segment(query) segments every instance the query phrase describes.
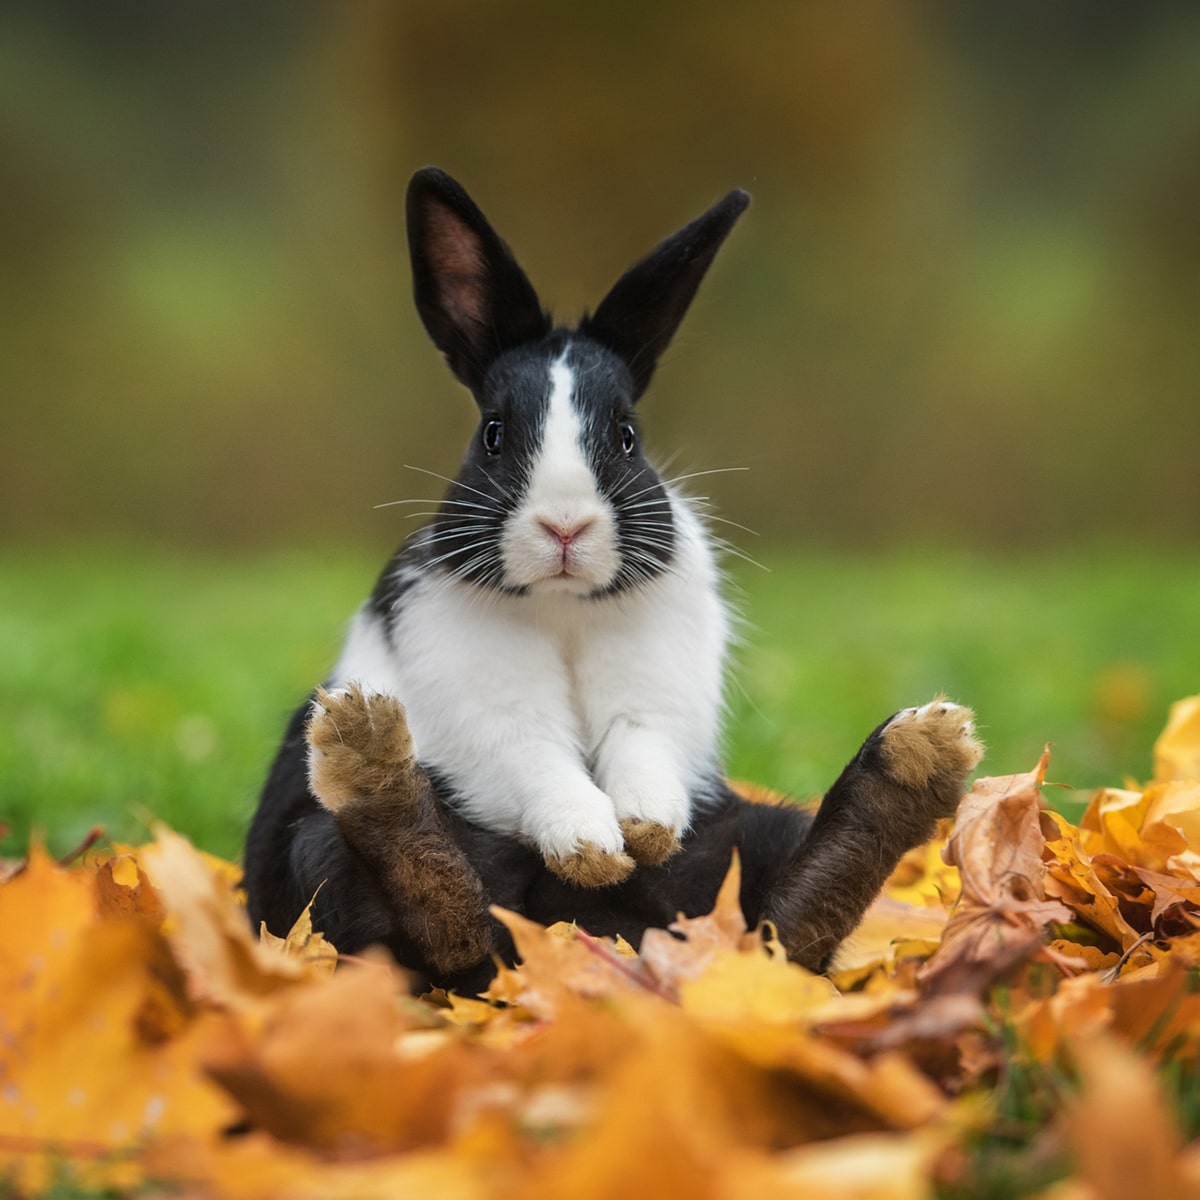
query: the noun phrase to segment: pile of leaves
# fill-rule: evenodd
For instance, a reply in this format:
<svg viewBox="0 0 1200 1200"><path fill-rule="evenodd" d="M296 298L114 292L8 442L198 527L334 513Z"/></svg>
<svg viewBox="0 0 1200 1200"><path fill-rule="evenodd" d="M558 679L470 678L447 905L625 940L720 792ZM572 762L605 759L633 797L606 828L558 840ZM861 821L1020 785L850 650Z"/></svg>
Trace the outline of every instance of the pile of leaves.
<svg viewBox="0 0 1200 1200"><path fill-rule="evenodd" d="M1095 794L1078 828L1042 804L1047 756L1028 774L977 781L948 836L906 858L829 979L787 963L769 934L746 930L737 903L736 861L713 912L646 935L639 949L502 913L521 954L517 969L501 969L486 998L411 994L410 981L381 954L345 962L304 916L285 938L252 935L239 897L237 867L205 855L166 829L148 846L95 849L62 865L37 846L0 883L0 1186L18 1194L351 1197L679 1196L694 1200L771 1196L889 1198L1036 1195L1052 1200L1200 1195L1200 1049L1200 696L1178 704L1156 749L1153 784Z"/></svg>

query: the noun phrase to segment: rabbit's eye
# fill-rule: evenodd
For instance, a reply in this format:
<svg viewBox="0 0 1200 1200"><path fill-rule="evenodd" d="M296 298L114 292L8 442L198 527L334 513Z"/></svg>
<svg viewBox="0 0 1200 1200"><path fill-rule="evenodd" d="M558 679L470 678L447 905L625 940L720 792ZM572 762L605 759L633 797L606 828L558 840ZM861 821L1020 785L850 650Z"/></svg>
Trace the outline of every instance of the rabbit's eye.
<svg viewBox="0 0 1200 1200"><path fill-rule="evenodd" d="M484 449L490 455L498 454L502 448L504 432L503 422L498 419L493 419L486 422L483 427L482 438Z"/></svg>
<svg viewBox="0 0 1200 1200"><path fill-rule="evenodd" d="M622 450L627 456L632 454L636 444L636 433L631 423L627 422L621 422L618 426L618 433Z"/></svg>

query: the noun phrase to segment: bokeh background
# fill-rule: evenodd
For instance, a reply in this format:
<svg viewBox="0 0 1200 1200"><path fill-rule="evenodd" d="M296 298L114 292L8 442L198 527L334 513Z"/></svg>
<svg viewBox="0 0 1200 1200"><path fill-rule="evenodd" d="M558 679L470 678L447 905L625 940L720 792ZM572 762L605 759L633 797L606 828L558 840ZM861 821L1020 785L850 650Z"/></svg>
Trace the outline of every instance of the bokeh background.
<svg viewBox="0 0 1200 1200"><path fill-rule="evenodd" d="M1200 531L1200 15L1194 3L986 3L608 2L180 3L7 0L0 21L3 436L0 440L0 523L8 538L158 536L175 543L383 537L396 522L371 506L428 488L400 465L454 468L472 412L428 345L410 304L401 197L411 169L432 161L461 178L512 245L555 313L572 319L661 237L735 185L755 196L646 406L651 440L688 467L749 466L745 477L711 483L725 509L766 536L865 542L917 537L1008 543L1125 535L1194 538Z"/></svg>
<svg viewBox="0 0 1200 1200"><path fill-rule="evenodd" d="M1190 0L1136 5L1112 0L926 3L673 0L566 5L548 0L176 3L7 0L0 17L0 560L10 563L6 655L31 681L48 674L30 621L56 604L122 610L119 576L101 602L86 587L109 564L161 553L194 584L281 552L337 555L347 578L382 557L408 528L388 501L436 494L437 484L404 464L453 474L474 410L427 342L412 308L402 218L404 184L414 167L434 162L460 177L511 245L555 314L572 320L654 243L735 185L752 191L755 203L724 250L644 404L648 440L679 471L746 468L697 480L726 515L758 532L731 538L769 566L803 548L838 555L952 555L1005 556L1043 557L1104 546L1103 579L1129 545L1160 555L1138 569L1164 577L1195 563L1200 511L1200 11ZM1104 721L1129 710L1148 728L1200 662L1195 627L1147 598L1141 621L1172 622L1168 677L1127 646L1099 666ZM109 655L56 664L62 693L97 694L96 737L120 735L141 666L95 633ZM220 747L224 720L215 691L192 735L180 736L169 680L131 711L172 711L171 745ZM14 706L6 731L9 769L39 737L51 748L87 715L18 728ZM303 596L264 598L261 578L234 603L260 610L257 646ZM175 593L145 621L173 621ZM145 579L130 568L126 594L148 594ZM872 591L870 570L853 576L855 596ZM256 744L242 777L261 772Z"/></svg>

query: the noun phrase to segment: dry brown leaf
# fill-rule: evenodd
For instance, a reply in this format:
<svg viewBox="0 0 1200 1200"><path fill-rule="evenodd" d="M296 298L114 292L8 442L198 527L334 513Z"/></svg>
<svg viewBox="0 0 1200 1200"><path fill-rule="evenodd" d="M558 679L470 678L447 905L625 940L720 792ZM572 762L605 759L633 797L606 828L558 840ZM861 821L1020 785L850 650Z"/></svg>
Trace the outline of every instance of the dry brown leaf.
<svg viewBox="0 0 1200 1200"><path fill-rule="evenodd" d="M500 971L487 1002L440 994L415 1002L402 973L381 958L341 968L306 911L285 937L252 936L237 890L237 870L164 831L150 848L119 847L65 870L35 847L26 868L0 882L0 1170L27 1189L47 1186L56 1163L69 1163L82 1187L134 1190L160 1178L189 1194L247 1199L424 1195L471 1200L628 1195L730 1200L757 1195L905 1200L934 1195L932 1180L970 1168L962 1136L982 1123L980 1098L1001 1061L991 983L1007 968L1004 1014L1032 1063L1060 1062L1066 1045L1080 1063L1085 1092L1069 1123L1080 1171L1055 1194L1097 1200L1132 1191L1173 1200L1200 1193L1200 1155L1180 1150L1152 1073L1162 1056L1200 1057L1200 885L1192 848L1200 837L1200 784L1171 777L1147 789L1099 795L1082 832L1039 806L1045 758L1032 774L981 781L963 805L945 864L928 847L905 857L835 979L861 990L850 996L794 965L741 919L736 862L710 913L648 935L640 951L560 925L546 929L503 911L522 963ZM1079 918L1046 947L1045 922ZM950 1101L943 1089L975 1088L975 1097ZM918 992L916 963L935 947ZM961 899L947 922L942 902L961 890ZM251 1130L231 1139L220 1132L234 1122ZM1049 968L1021 965L1033 949ZM1188 744L1176 727L1166 747Z"/></svg>
<svg viewBox="0 0 1200 1200"><path fill-rule="evenodd" d="M487 994L490 1000L518 1007L538 1019L548 1020L557 1017L564 1007L574 1008L574 1001L580 998L597 998L639 987L653 987L653 981L641 978L639 965L636 960L625 961L625 955L609 942L612 952L609 956L595 951L575 927L562 923L546 928L514 912L495 906L490 911L509 929L520 961L519 971L501 967Z"/></svg>
<svg viewBox="0 0 1200 1200"><path fill-rule="evenodd" d="M1152 893L1153 903L1150 914L1150 923L1156 926L1163 915L1175 907L1185 908L1193 914L1200 913L1200 883L1182 879L1174 875L1168 875L1136 866L1132 871Z"/></svg>
<svg viewBox="0 0 1200 1200"><path fill-rule="evenodd" d="M1188 955L1164 954L1158 960L1143 968L1123 973L1111 986L1109 1000L1113 1018L1113 1030L1155 1057L1169 1049L1174 1056L1184 1059L1200 1053L1200 993L1195 990L1195 958Z"/></svg>
<svg viewBox="0 0 1200 1200"><path fill-rule="evenodd" d="M1047 750L1032 773L978 780L960 805L946 853L947 860L959 867L963 891L946 927L941 946L920 971L919 978L928 990L977 990L1038 945L1042 929L1051 922L1070 920L1070 912L1059 902L1045 899L1040 788L1050 758Z"/></svg>
<svg viewBox="0 0 1200 1200"><path fill-rule="evenodd" d="M1021 1035L1022 1045L1034 1060L1045 1063L1052 1061L1060 1052L1068 1035L1084 1043L1112 1027L1111 989L1104 986L1099 976L1090 973L1062 981L1053 996L1032 1002L1017 1015L1014 1022Z"/></svg>

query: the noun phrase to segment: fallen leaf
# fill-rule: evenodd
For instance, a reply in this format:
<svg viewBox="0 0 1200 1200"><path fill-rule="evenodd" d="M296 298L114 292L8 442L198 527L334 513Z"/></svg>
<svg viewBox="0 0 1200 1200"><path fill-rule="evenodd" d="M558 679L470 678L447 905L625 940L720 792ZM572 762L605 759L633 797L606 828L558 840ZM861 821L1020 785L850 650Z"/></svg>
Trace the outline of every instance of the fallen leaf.
<svg viewBox="0 0 1200 1200"><path fill-rule="evenodd" d="M741 875L740 860L735 852L711 913L691 918L681 916L666 930L650 928L646 930L639 948L639 957L651 977L670 994L676 994L683 981L698 978L719 951L756 952L762 949L762 938L747 929L739 898Z"/></svg>
<svg viewBox="0 0 1200 1200"><path fill-rule="evenodd" d="M917 1136L886 1133L859 1133L798 1148L765 1159L748 1157L729 1166L720 1192L721 1200L761 1200L764 1196L786 1200L932 1200L934 1192L931 1180L933 1165L945 1146L947 1137L934 1135Z"/></svg>
<svg viewBox="0 0 1200 1200"><path fill-rule="evenodd" d="M406 979L381 952L362 965L339 972L316 985L281 991L251 1010L232 1013L211 1031L202 1055L205 1070L235 1098L253 1124L282 1140L348 1158L435 1144L447 1137L459 1087L488 1074L488 1054L475 1055L409 1000Z"/></svg>
<svg viewBox="0 0 1200 1200"><path fill-rule="evenodd" d="M1058 901L1045 899L1040 787L1050 758L1047 750L1032 773L978 780L960 805L946 853L947 861L959 866L963 891L946 927L941 946L919 972L918 978L926 991L977 990L995 975L988 967L1003 971L1036 945L1046 924L1070 920L1070 912Z"/></svg>
<svg viewBox="0 0 1200 1200"><path fill-rule="evenodd" d="M184 837L162 828L154 842L141 850L138 859L161 897L170 917L164 927L177 957L187 973L193 999L231 1008L246 1006L281 986L303 979L314 969L307 963L256 940L244 913L227 882L209 869L209 865Z"/></svg>
<svg viewBox="0 0 1200 1200"><path fill-rule="evenodd" d="M1092 855L1085 850L1078 829L1058 813L1044 812L1043 823L1052 833L1045 841L1044 853L1046 872L1043 883L1046 894L1068 906L1082 921L1105 934L1124 950L1132 946L1144 931L1133 928L1122 912L1118 897L1111 892L1096 869Z"/></svg>
<svg viewBox="0 0 1200 1200"><path fill-rule="evenodd" d="M279 938L269 932L264 921L261 925L259 937L261 942L289 957L295 958L306 964L316 973L332 974L337 965L338 951L320 932L314 932L311 918L312 900L296 920L285 938Z"/></svg>
<svg viewBox="0 0 1200 1200"><path fill-rule="evenodd" d="M678 989L683 1009L703 1023L798 1026L802 1022L815 1019L841 996L831 981L787 960L782 955L746 954L726 949L716 951L698 977L682 980Z"/></svg>
<svg viewBox="0 0 1200 1200"><path fill-rule="evenodd" d="M1068 1130L1080 1179L1099 1200L1126 1200L1133 1195L1161 1200L1182 1200L1192 1193L1185 1188L1177 1163L1181 1139L1148 1062L1117 1042L1099 1035L1071 1042L1082 1081L1082 1093L1069 1109Z"/></svg>
<svg viewBox="0 0 1200 1200"><path fill-rule="evenodd" d="M1083 846L1092 855L1107 853L1129 864L1180 876L1200 883L1200 850L1192 847L1200 847L1200 781L1174 781L1150 785L1144 792L1103 788L1094 796L1080 823Z"/></svg>
<svg viewBox="0 0 1200 1200"><path fill-rule="evenodd" d="M1177 780L1200 781L1200 694L1177 701L1171 706L1167 724L1154 745L1154 780L1160 784Z"/></svg>
<svg viewBox="0 0 1200 1200"><path fill-rule="evenodd" d="M124 1157L151 1136L182 1135L212 1139L237 1111L197 1067L196 1039L204 1021L195 1016L183 991L183 980L161 935L144 919L99 909L91 872L61 869L35 846L27 869L0 890L0 1025L0 1170L10 1172L18 1185L35 1194L48 1186L62 1162L73 1163L79 1180L92 1186L132 1186L141 1179L140 1169Z"/></svg>

